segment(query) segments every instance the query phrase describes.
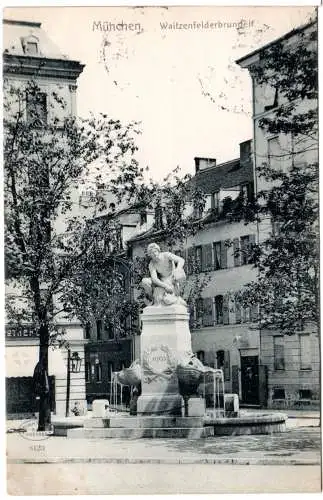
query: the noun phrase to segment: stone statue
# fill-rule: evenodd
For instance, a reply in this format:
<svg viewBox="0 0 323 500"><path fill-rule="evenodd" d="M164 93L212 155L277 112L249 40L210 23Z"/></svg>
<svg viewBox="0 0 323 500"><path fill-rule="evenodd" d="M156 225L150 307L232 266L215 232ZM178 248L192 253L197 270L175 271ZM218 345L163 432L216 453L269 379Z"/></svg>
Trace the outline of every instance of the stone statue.
<svg viewBox="0 0 323 500"><path fill-rule="evenodd" d="M186 279L186 276L183 267L185 262L183 258L176 255L170 252L161 252L159 245L155 243L148 244L147 252L150 259L149 267L150 278L143 278L141 285L145 292L147 305L164 306L178 304L186 306L186 302L180 296L180 283Z"/></svg>

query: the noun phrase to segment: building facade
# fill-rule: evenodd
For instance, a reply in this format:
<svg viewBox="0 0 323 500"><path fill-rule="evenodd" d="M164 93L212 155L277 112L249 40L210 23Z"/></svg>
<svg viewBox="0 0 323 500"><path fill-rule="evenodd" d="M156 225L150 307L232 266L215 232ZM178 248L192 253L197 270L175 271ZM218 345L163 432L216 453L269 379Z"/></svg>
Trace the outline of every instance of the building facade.
<svg viewBox="0 0 323 500"><path fill-rule="evenodd" d="M183 256L186 262L186 272L188 279L188 289L197 277L205 281L200 295L191 308L191 330L193 351L206 365L224 369L225 391L239 394L240 401L245 404L255 405L264 404L266 395L266 368L260 364L260 341L256 308L242 308L236 295L245 284L258 278L249 256L249 248L256 240L257 228L255 224L246 225L242 222L235 222L230 215L235 208L252 200L254 191L254 173L252 159L252 140L240 144L240 157L217 166L216 159L206 158L195 158L195 175L192 182L206 194L206 204L203 212L197 215L203 222L202 228L195 234L187 237L186 241L169 249L165 237L158 227L158 222L149 230L137 235L128 242L134 259L145 255L147 245L153 241L158 242L162 249L167 249ZM139 344L135 355L139 358Z"/></svg>
<svg viewBox="0 0 323 500"><path fill-rule="evenodd" d="M65 116L74 116L76 112L76 98L77 80L84 66L77 61L73 61L61 53L42 28L40 23L23 21L3 20L3 57L4 97L8 97L5 91L11 87L24 89L32 80L37 86L37 94L33 96L28 94L26 98L24 119L28 121L31 115L36 111L39 118L46 123L50 123ZM5 333L7 414L12 415L34 413L37 409L32 380L34 370L39 358L39 340L32 324L17 328L7 326ZM66 409L66 401L68 372L67 349L49 349L49 380L52 412L64 416ZM70 409L78 402L80 409L85 408L84 355L84 343L83 330L77 320L65 324L59 323L65 330L71 353L76 353L81 361L81 369L79 373L70 373ZM18 298L20 293L8 286L6 290L6 297L13 296ZM64 230L64 216L56 220L56 230ZM77 206L78 193L76 188L72 195L75 199L74 210L80 210ZM16 111L12 102L12 113ZM58 103L64 101L64 108ZM10 109L5 109L5 113L10 113Z"/></svg>
<svg viewBox="0 0 323 500"><path fill-rule="evenodd" d="M263 163L267 163L273 168L287 172L292 165L313 164L318 162L318 137L315 130L308 134L299 134L296 139L291 133L270 133L266 128L261 126L261 121L265 118L272 118L276 116L277 111L290 102L279 90L269 83L260 84L256 76L257 70L264 65L271 50L281 44L287 51L300 50L308 42L312 34L317 30L317 25L314 21L286 34L279 39L244 57L237 61L239 65L249 71L252 82L252 88L254 143L254 162L256 171ZM278 331L266 329L261 330L261 362L268 367L268 405L276 407L297 407L307 405L318 405L320 397L320 354L318 332L318 325L308 323L302 331L290 336L283 335ZM317 109L318 104L316 99L300 98L296 101L292 101L294 106L294 113L300 115L308 111ZM264 218L258 225L259 242L263 241L273 229L271 220ZM257 174L255 181L256 193L268 187L268 183L263 177ZM314 38L311 44L314 51L316 42Z"/></svg>
<svg viewBox="0 0 323 500"><path fill-rule="evenodd" d="M115 300L120 306L119 308L122 312L122 320L120 325L116 326L114 318L110 318L111 312L103 317L91 317L84 331L84 335L86 343L85 352L85 375L87 404L91 405L94 399L106 398L111 399L112 391L112 373L129 366L136 358L136 346L138 342L139 328L138 315L130 309L133 302L133 268L127 245L128 240L136 234L145 230L152 225L152 214L135 206L127 207L125 203L123 208L109 195L108 211L99 217L109 219L115 229L110 231L108 244L104 244L106 255L106 264L114 271L123 275L123 286ZM126 387L123 392L124 402L129 400L129 391Z"/></svg>

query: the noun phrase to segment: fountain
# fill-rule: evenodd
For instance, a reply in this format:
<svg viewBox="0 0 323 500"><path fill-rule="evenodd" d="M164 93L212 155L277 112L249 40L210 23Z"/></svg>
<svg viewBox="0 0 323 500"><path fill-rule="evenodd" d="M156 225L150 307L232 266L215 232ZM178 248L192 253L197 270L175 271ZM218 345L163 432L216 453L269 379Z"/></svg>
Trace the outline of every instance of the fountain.
<svg viewBox="0 0 323 500"><path fill-rule="evenodd" d="M282 415L261 415L239 416L238 411L232 412L235 416L227 416L226 404L230 398L237 402L237 395L225 395L223 371L204 366L192 352L187 306L178 293L180 280L185 276L183 269L184 259L168 252L161 252L157 244L152 244L147 248L151 257L150 269L151 277L143 279L143 284L149 305L144 308L142 316L141 359L134 362L130 367L114 373L110 398L113 413L102 415L101 403L97 401L95 414L84 420L84 427L67 431L68 437L110 438L149 438L153 437L186 438L204 438L222 434L263 433L280 432L284 430L286 417ZM117 412L117 385L128 385L136 390L136 405L132 402L132 415ZM211 377L213 384L213 408L206 410L205 397L198 397L198 388L203 381L205 386L206 377ZM103 413L107 408L107 401L102 401Z"/></svg>

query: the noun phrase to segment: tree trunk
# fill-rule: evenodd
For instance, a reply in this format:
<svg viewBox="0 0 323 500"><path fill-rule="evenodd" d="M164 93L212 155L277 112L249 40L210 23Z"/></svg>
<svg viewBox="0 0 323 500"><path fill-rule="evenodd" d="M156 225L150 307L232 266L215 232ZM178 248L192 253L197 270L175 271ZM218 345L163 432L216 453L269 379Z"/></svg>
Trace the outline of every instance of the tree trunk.
<svg viewBox="0 0 323 500"><path fill-rule="evenodd" d="M48 373L48 356L49 334L48 325L43 325L39 331L40 340L39 357L39 363L40 367L44 370L44 377L42 385L42 389L40 394L39 405L38 431L43 431L48 430L51 423L50 398L50 393Z"/></svg>

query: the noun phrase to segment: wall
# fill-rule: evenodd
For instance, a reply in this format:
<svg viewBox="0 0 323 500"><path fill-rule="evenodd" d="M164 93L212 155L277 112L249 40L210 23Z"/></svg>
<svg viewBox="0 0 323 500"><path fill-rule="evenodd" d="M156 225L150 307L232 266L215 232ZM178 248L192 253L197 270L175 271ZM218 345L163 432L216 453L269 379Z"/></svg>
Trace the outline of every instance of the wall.
<svg viewBox="0 0 323 500"><path fill-rule="evenodd" d="M274 407L300 407L306 405L319 405L320 395L320 354L318 337L317 333L309 330L310 338L310 348L311 368L301 370L300 359L299 334L295 334L289 337L284 336L284 348L285 366L283 370L277 370L274 366L274 343L273 338L279 332L262 331L262 355L263 363L268 366L268 386L269 392L268 405ZM304 389L312 391L312 400L304 401L309 398L301 398L299 391ZM285 393L284 398L278 391L275 396L276 389L284 389Z"/></svg>

